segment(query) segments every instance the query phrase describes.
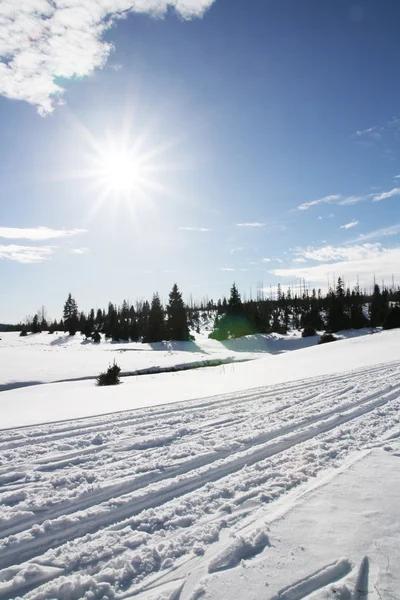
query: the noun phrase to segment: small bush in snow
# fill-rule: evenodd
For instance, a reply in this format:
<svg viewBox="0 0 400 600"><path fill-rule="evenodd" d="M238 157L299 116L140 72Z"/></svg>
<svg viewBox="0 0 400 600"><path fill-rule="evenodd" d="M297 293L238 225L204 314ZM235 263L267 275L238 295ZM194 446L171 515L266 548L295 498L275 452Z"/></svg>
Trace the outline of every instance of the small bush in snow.
<svg viewBox="0 0 400 600"><path fill-rule="evenodd" d="M337 341L338 338L333 335L334 334L328 333L326 333L322 335L318 343L319 344L329 343L330 342Z"/></svg>
<svg viewBox="0 0 400 600"><path fill-rule="evenodd" d="M311 337L316 335L316 331L314 327L310 326L305 326L302 332L302 337Z"/></svg>
<svg viewBox="0 0 400 600"><path fill-rule="evenodd" d="M98 331L94 331L92 335L92 339L94 343L100 343L101 339L101 336L99 332Z"/></svg>
<svg viewBox="0 0 400 600"><path fill-rule="evenodd" d="M116 385L120 383L119 375L121 368L116 364L115 359L113 365L110 365L106 372L102 372L97 378L97 385L100 386Z"/></svg>
<svg viewBox="0 0 400 600"><path fill-rule="evenodd" d="M27 332L26 330L22 330L20 333L20 337L24 337L27 336Z"/></svg>

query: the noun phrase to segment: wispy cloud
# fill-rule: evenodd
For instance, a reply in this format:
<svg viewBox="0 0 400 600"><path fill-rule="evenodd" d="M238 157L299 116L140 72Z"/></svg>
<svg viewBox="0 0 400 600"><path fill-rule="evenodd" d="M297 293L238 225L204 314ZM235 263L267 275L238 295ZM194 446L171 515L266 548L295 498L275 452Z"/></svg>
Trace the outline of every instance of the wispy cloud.
<svg viewBox="0 0 400 600"><path fill-rule="evenodd" d="M346 230L357 226L359 223L359 221L354 220L350 222L339 227L342 229L346 229Z"/></svg>
<svg viewBox="0 0 400 600"><path fill-rule="evenodd" d="M390 191L375 195L374 194L373 201L376 202L386 199L396 196L400 195L400 188L395 188L391 190Z"/></svg>
<svg viewBox="0 0 400 600"><path fill-rule="evenodd" d="M56 239L65 237L69 237L86 232L86 230L80 229L64 230L66 229L53 229L46 227L26 228L22 228L0 227L0 238L9 239L25 239L33 241L42 241L52 239Z"/></svg>
<svg viewBox="0 0 400 600"><path fill-rule="evenodd" d="M83 255L89 253L89 249L85 247L81 247L83 248L73 248L68 250L69 255L70 254L79 255Z"/></svg>
<svg viewBox="0 0 400 600"><path fill-rule="evenodd" d="M362 194L360 195L343 196L339 194L329 195L319 199L304 203L299 205L296 210L305 211L315 206L323 204L336 204L342 206L349 206L357 204L357 203L372 199L374 202L386 199L400 194L400 188L395 188L387 192ZM329 217L320 216L319 219L328 218L334 215L329 215Z"/></svg>
<svg viewBox="0 0 400 600"><path fill-rule="evenodd" d="M395 175L394 178L396 179L400 179L400 173L399 175Z"/></svg>
<svg viewBox="0 0 400 600"><path fill-rule="evenodd" d="M400 232L400 223L384 228L377 229L365 234L361 234L355 239L347 243L355 243L373 239L378 239L384 237L396 235Z"/></svg>
<svg viewBox="0 0 400 600"><path fill-rule="evenodd" d="M335 246L329 245L321 247L311 247L301 248L296 250L296 255L301 256L302 258L318 262L324 262L342 260L356 260L366 258L374 251L380 248L380 243L372 244L366 243L362 245L344 246Z"/></svg>
<svg viewBox="0 0 400 600"><path fill-rule="evenodd" d="M236 226L239 227L265 227L266 224L261 222L245 222L243 223L237 223Z"/></svg>
<svg viewBox="0 0 400 600"><path fill-rule="evenodd" d="M233 272L236 270L233 268L228 267L224 267L219 269L220 271L229 272Z"/></svg>
<svg viewBox="0 0 400 600"><path fill-rule="evenodd" d="M62 79L80 78L90 75L96 69L104 67L113 45L103 40L104 33L120 18L130 13L144 13L161 17L165 15L169 8L173 8L181 18L188 19L202 17L206 10L213 4L215 0L87 0L80 2L73 0L54 1L50 0L26 0L22 2L7 0L0 3L0 21L1 25L0 54L0 93L8 98L26 101L38 107L40 114L52 113L55 102L59 101L65 91L62 83Z"/></svg>
<svg viewBox="0 0 400 600"><path fill-rule="evenodd" d="M400 130L400 117L394 116L383 124L373 126L368 128L357 130L352 137L359 144L369 147L382 143L386 140L395 138L396 139ZM384 152L388 152L387 148Z"/></svg>
<svg viewBox="0 0 400 600"><path fill-rule="evenodd" d="M0 245L0 259L14 261L22 263L39 263L49 259L54 254L55 248L50 246L26 246L9 244L11 245Z"/></svg>
<svg viewBox="0 0 400 600"><path fill-rule="evenodd" d="M356 131L356 136L361 137L367 137L375 141L380 141L382 138L382 128L377 126L375 126L362 130L360 130Z"/></svg>
<svg viewBox="0 0 400 600"><path fill-rule="evenodd" d="M338 204L344 206L346 206L353 205L366 200L373 197L373 194L368 194L366 195L356 195L347 197L341 200Z"/></svg>
<svg viewBox="0 0 400 600"><path fill-rule="evenodd" d="M355 282L357 278L361 285L370 285L374 276L378 279L391 279L392 275L398 273L398 265L400 261L400 247L394 248L385 248L380 244L364 244L352 248L328 246L324 248L306 249L304 255L319 264L273 270L269 272L278 277L296 279L303 279L314 284L326 283L328 278L344 277L345 281Z"/></svg>
<svg viewBox="0 0 400 600"><path fill-rule="evenodd" d="M196 227L186 226L188 227L179 227L180 232L181 231L200 232L208 232L212 231L208 228Z"/></svg>
<svg viewBox="0 0 400 600"><path fill-rule="evenodd" d="M262 262L268 263L272 261L271 260L270 258L262 258Z"/></svg>
<svg viewBox="0 0 400 600"><path fill-rule="evenodd" d="M341 199L342 197L341 195L337 194L332 194L334 195L329 195L316 200L315 200L301 204L297 207L297 210L304 211L305 211L314 206L316 206L322 204L331 203Z"/></svg>

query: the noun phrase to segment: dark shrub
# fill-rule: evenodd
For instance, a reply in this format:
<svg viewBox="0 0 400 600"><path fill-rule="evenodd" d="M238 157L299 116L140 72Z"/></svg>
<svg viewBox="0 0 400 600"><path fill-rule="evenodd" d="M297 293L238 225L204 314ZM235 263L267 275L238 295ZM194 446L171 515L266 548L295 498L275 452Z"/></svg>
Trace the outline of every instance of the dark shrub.
<svg viewBox="0 0 400 600"><path fill-rule="evenodd" d="M27 336L27 332L26 330L22 330L20 333L20 337L24 337Z"/></svg>
<svg viewBox="0 0 400 600"><path fill-rule="evenodd" d="M92 335L92 339L94 343L100 343L101 339L101 336L99 332L98 331L94 331Z"/></svg>
<svg viewBox="0 0 400 600"><path fill-rule="evenodd" d="M333 335L330 333L326 333L322 335L318 343L319 344L329 343L330 342L337 341L338 338Z"/></svg>
<svg viewBox="0 0 400 600"><path fill-rule="evenodd" d="M316 335L316 331L314 327L310 326L305 326L302 332L302 336L303 338L307 337L311 337Z"/></svg>
<svg viewBox="0 0 400 600"><path fill-rule="evenodd" d="M100 386L116 385L120 383L119 374L121 370L119 366L114 361L113 365L110 365L107 371L100 374L97 378L97 385Z"/></svg>
<svg viewBox="0 0 400 600"><path fill-rule="evenodd" d="M388 313L383 323L383 329L389 329L400 328L400 306L396 306L392 308L391 308Z"/></svg>

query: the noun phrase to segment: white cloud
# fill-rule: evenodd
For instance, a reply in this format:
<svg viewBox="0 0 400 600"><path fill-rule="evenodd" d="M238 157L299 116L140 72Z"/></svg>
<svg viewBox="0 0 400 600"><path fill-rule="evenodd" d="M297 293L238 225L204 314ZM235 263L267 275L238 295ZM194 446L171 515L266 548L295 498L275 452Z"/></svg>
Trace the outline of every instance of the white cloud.
<svg viewBox="0 0 400 600"><path fill-rule="evenodd" d="M332 213L328 214L328 215L324 217L325 216L318 216L318 220L320 220L329 219L334 217L334 215L335 214Z"/></svg>
<svg viewBox="0 0 400 600"><path fill-rule="evenodd" d="M0 238L9 239L27 239L33 241L42 241L50 239L54 239L68 237L86 232L86 230L80 229L67 230L63 229L59 230L46 227L26 228L22 228L0 227Z"/></svg>
<svg viewBox="0 0 400 600"><path fill-rule="evenodd" d="M269 258L262 258L262 262L267 262L265 263L271 262L271 259Z"/></svg>
<svg viewBox="0 0 400 600"><path fill-rule="evenodd" d="M346 229L346 230L354 227L358 225L359 223L359 221L354 220L350 222L339 227L342 229Z"/></svg>
<svg viewBox="0 0 400 600"><path fill-rule="evenodd" d="M11 244L9 245L0 245L0 259L14 261L22 263L38 263L50 259L54 252L54 247L48 246L24 246Z"/></svg>
<svg viewBox="0 0 400 600"><path fill-rule="evenodd" d="M400 234L400 223L392 226L387 227L372 231L366 234L360 234L359 237L348 243L354 243L363 241L368 240L395 235Z"/></svg>
<svg viewBox="0 0 400 600"><path fill-rule="evenodd" d="M295 258L294 257L293 262L298 263L305 263L307 262L306 259L305 259L301 257L297 257L299 258Z"/></svg>
<svg viewBox="0 0 400 600"><path fill-rule="evenodd" d="M79 255L83 255L88 253L89 251L89 249L85 247L81 247L83 248L73 248L69 250L68 251L69 254Z"/></svg>
<svg viewBox="0 0 400 600"><path fill-rule="evenodd" d="M64 91L63 80L88 76L96 69L104 66L113 47L103 40L103 34L117 19L130 13L145 13L163 18L169 8L173 8L182 19L200 18L215 0L37 0L1 0L0 7L0 93L8 98L22 100L37 106L41 115L52 112L55 101L60 100Z"/></svg>
<svg viewBox="0 0 400 600"><path fill-rule="evenodd" d="M381 141L382 137L382 128L377 126L374 126L363 130L359 130L355 132L358 137L363 137L365 136L372 139L376 141Z"/></svg>
<svg viewBox="0 0 400 600"><path fill-rule="evenodd" d="M265 225L265 223L257 222L247 222L243 223L237 223L236 226L239 227L264 227Z"/></svg>
<svg viewBox="0 0 400 600"><path fill-rule="evenodd" d="M297 249L296 255L306 259L321 262L325 262L339 260L356 260L365 258L380 248L380 244L378 243L374 244L366 243L362 245L344 246L339 246L335 247L330 245L318 248L310 247Z"/></svg>
<svg viewBox="0 0 400 600"><path fill-rule="evenodd" d="M395 196L400 195L400 188L395 188L387 192L385 192L380 194L374 195L373 200L375 202L390 198Z"/></svg>
<svg viewBox="0 0 400 600"><path fill-rule="evenodd" d="M179 230L182 231L202 232L210 232L211 230L207 228L195 227L180 227Z"/></svg>
<svg viewBox="0 0 400 600"><path fill-rule="evenodd" d="M339 202L339 205L345 206L349 205L353 205L357 203L361 202L373 197L373 194L369 194L367 195L360 195L350 196L345 198Z"/></svg>
<svg viewBox="0 0 400 600"><path fill-rule="evenodd" d="M320 204L331 203L341 199L342 197L343 196L336 194L332 194L334 195L329 195L319 199L308 202L302 204L297 207L297 210L304 211L309 209L310 207L315 206Z"/></svg>
<svg viewBox="0 0 400 600"><path fill-rule="evenodd" d="M345 281L354 282L358 279L361 285L366 286L371 285L374 276L379 280L385 279L390 280L393 274L397 274L400 261L400 247L394 248L385 248L378 244L364 244L364 246L356 246L352 248L334 248L330 247L317 249L304 253L311 255L313 259L322 263L316 265L281 269L277 269L269 272L277 277L303 279L311 283L326 283L329 277L343 277ZM333 259L337 262L327 262Z"/></svg>
<svg viewBox="0 0 400 600"><path fill-rule="evenodd" d="M233 272L236 270L233 268L226 267L218 269L221 271L229 272Z"/></svg>
<svg viewBox="0 0 400 600"><path fill-rule="evenodd" d="M376 126L375 126L362 130L355 131L358 136L360 136L366 135L372 132L376 129Z"/></svg>
<svg viewBox="0 0 400 600"><path fill-rule="evenodd" d="M400 174L393 177L396 179L400 179Z"/></svg>

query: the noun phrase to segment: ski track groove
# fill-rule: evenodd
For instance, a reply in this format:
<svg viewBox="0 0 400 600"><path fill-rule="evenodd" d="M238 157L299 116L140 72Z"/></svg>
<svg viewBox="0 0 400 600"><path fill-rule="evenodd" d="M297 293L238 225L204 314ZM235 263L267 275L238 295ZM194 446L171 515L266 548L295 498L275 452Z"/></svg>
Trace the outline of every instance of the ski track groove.
<svg viewBox="0 0 400 600"><path fill-rule="evenodd" d="M38 559L48 551L89 534L101 536L106 531L117 531L127 526L132 518L147 510L163 506L189 494L209 487L219 480L232 476L244 469L290 450L376 411L376 422L380 419L379 410L400 398L400 361L341 374L255 389L172 405L162 406L73 421L68 423L56 423L18 429L14 435L8 430L0 433L0 460L3 453L7 460L0 463L0 486L0 569ZM67 489L74 491L74 478L84 478L86 474L98 474L100 486L51 503L52 479L59 472L66 481ZM50 500L50 504L27 506L15 496L15 508L34 512L23 516L8 525L1 523L2 507L5 515L12 516L14 501L7 496L17 493L22 489L31 499L38 494ZM115 482L107 484L107 471L120 472ZM71 519L66 529L56 520L69 515ZM217 434L219 442L216 448L207 445L209 439ZM97 435L105 437L99 446L87 439ZM59 440L71 449L53 451ZM44 525L44 533L37 534L30 528ZM132 465L138 466L144 470L130 474ZM249 491L249 499L257 493L258 485L253 492ZM274 477L274 473L268 473L263 479Z"/></svg>

